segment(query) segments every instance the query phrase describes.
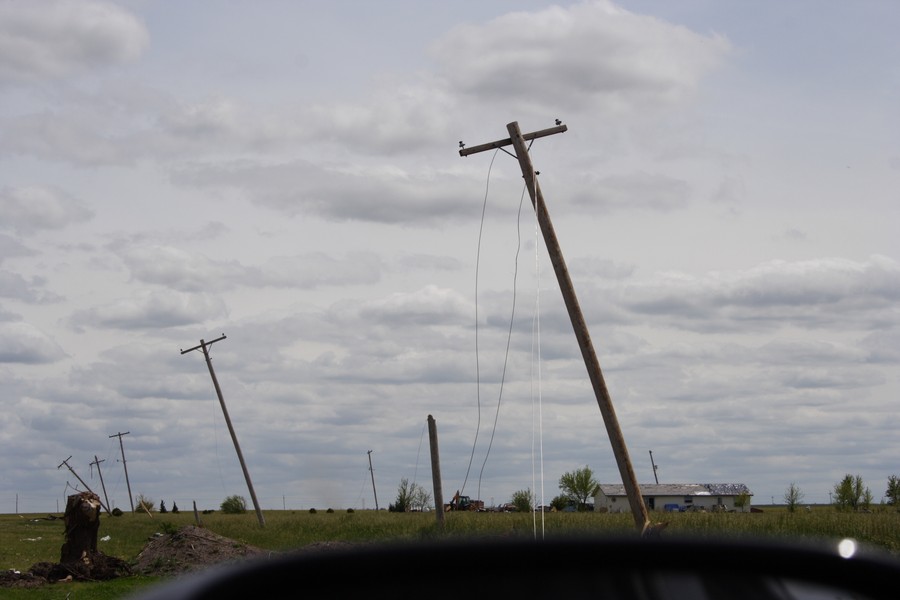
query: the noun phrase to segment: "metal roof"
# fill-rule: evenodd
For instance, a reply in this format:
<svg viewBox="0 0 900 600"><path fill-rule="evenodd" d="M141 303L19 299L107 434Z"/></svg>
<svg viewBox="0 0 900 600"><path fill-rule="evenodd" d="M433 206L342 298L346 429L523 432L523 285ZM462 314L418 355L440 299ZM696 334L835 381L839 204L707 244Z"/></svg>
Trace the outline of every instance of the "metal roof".
<svg viewBox="0 0 900 600"><path fill-rule="evenodd" d="M736 496L744 493L753 496L746 484L736 483L707 483L705 484L639 484L642 496ZM599 487L601 492L607 497L618 496L627 496L624 484L604 484L600 483Z"/></svg>

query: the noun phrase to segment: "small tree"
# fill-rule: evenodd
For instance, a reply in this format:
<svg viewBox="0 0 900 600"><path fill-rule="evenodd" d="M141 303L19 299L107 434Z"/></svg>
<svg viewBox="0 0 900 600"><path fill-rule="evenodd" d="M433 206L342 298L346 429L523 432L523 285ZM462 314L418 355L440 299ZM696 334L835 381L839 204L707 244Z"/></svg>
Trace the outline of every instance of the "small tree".
<svg viewBox="0 0 900 600"><path fill-rule="evenodd" d="M416 483L410 483L407 478L402 478L398 487L397 497L394 503L389 505L388 510L391 512L409 512L413 510L422 510L431 504L432 499L430 494L420 485Z"/></svg>
<svg viewBox="0 0 900 600"><path fill-rule="evenodd" d="M241 514L246 512L246 501L244 497L237 495L233 495L228 497L221 503L220 507L223 513L228 514Z"/></svg>
<svg viewBox="0 0 900 600"><path fill-rule="evenodd" d="M586 466L571 472L565 472L559 481L559 487L564 496L577 505L579 511L583 511L587 509L587 501L596 495L599 489L599 484L596 480L590 467Z"/></svg>
<svg viewBox="0 0 900 600"><path fill-rule="evenodd" d="M569 504L569 500L566 496L562 495L558 495L551 500L550 506L557 511L563 511Z"/></svg>
<svg viewBox="0 0 900 600"><path fill-rule="evenodd" d="M168 512L165 505L164 500L161 500L160 503L159 512L162 514L164 514Z"/></svg>
<svg viewBox="0 0 900 600"><path fill-rule="evenodd" d="M860 475L855 476L848 474L834 486L834 504L837 510L844 511L857 511L864 506L867 497L871 499L871 493L864 485Z"/></svg>
<svg viewBox="0 0 900 600"><path fill-rule="evenodd" d="M795 512L800 503L802 503L804 496L804 494L796 484L792 482L786 490L783 497L788 511L792 513Z"/></svg>
<svg viewBox="0 0 900 600"><path fill-rule="evenodd" d="M747 492L741 492L737 497L736 495L734 502L734 506L741 509L741 512L744 512L745 507L750 503L750 494Z"/></svg>
<svg viewBox="0 0 900 600"><path fill-rule="evenodd" d="M529 487L526 489L517 491L512 495L511 502L519 512L532 512L534 505L534 497Z"/></svg>
<svg viewBox="0 0 900 600"><path fill-rule="evenodd" d="M177 514L179 513L179 510L177 506L177 503L173 501L173 505L171 511L172 513Z"/></svg>
<svg viewBox="0 0 900 600"><path fill-rule="evenodd" d="M884 493L887 500L886 504L895 507L900 507L900 478L896 475L891 475L888 479L887 491Z"/></svg>

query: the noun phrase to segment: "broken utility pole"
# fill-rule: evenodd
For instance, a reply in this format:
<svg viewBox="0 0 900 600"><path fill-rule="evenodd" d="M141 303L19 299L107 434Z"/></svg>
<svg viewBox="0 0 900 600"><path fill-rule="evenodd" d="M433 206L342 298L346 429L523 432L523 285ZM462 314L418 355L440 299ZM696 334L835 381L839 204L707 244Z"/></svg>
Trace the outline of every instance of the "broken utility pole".
<svg viewBox="0 0 900 600"><path fill-rule="evenodd" d="M464 156L492 149L499 149L512 144L519 163L547 248L594 391L598 405L602 415L638 530L644 535L650 528L649 518L605 381L558 241L526 146L526 141L567 131L567 127L558 121L555 127L523 135L517 122L508 123L507 129L511 137L466 149L460 141L460 155Z"/></svg>
<svg viewBox="0 0 900 600"><path fill-rule="evenodd" d="M377 492L375 487L374 470L372 464L372 460L371 455L373 451L370 450L366 453L368 454L369 466L371 477L373 489L373 493L375 501L375 506L377 512L379 508L377 497Z"/></svg>
<svg viewBox="0 0 900 600"><path fill-rule="evenodd" d="M91 489L80 477L75 471L68 463L67 461L72 458L71 454L67 459L63 460L58 467L58 469L65 465L70 471L86 489L88 492L94 496L97 496ZM98 505L105 509L109 513L109 509L99 501L99 496L97 499Z"/></svg>
<svg viewBox="0 0 900 600"><path fill-rule="evenodd" d="M120 432L116 434L110 435L109 438L118 437L119 439L123 467L125 474L126 482L132 514L135 512L133 497L130 486L130 481L128 476L127 465L125 458L124 447L122 440L122 436L130 434L130 432Z"/></svg>
<svg viewBox="0 0 900 600"><path fill-rule="evenodd" d="M234 444L235 448L255 509L260 527L265 527L265 520L257 499L249 473L247 468L232 424L223 397L212 363L209 353L209 347L216 342L226 339L226 337L223 333L222 336L207 343L202 338L199 345L185 350L181 350L182 355L195 350L201 349L207 363L209 372L217 394L224 416L227 425Z"/></svg>

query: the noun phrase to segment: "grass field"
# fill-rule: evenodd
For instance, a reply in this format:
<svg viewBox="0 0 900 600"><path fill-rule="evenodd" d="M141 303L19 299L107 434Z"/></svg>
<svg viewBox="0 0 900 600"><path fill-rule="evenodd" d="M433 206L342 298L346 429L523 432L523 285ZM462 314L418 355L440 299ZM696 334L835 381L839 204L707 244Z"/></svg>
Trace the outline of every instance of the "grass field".
<svg viewBox="0 0 900 600"><path fill-rule="evenodd" d="M397 514L383 511L329 512L320 509L315 515L305 511L265 511L266 528L260 528L254 511L239 515L211 514L202 516L203 526L220 535L273 551L289 550L320 541L401 541L410 542L498 535L527 538L579 535L617 535L634 533L634 521L629 514L570 513L524 514L510 513L447 513L444 530L439 532L434 513ZM652 513L652 519L669 522L665 535L764 537L810 540L851 537L863 543L879 547L900 557L900 513L880 509L866 514L836 512L831 506L793 513L774 507L760 513ZM0 569L26 571L37 562L58 562L64 537L63 520L46 520L47 515L0 515ZM99 549L105 554L133 561L153 534L194 524L193 514L183 512L179 514L126 514L120 517L102 516ZM135 576L104 583L54 584L31 590L0 589L0 598L36 600L62 598L114 599L127 597L139 588L158 582L157 578Z"/></svg>

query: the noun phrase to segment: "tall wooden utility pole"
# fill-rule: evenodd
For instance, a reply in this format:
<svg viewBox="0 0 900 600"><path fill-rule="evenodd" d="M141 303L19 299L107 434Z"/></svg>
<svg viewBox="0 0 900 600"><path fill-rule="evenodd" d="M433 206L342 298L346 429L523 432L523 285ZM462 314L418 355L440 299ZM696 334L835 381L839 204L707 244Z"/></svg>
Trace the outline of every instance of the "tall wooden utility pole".
<svg viewBox="0 0 900 600"><path fill-rule="evenodd" d="M652 450L649 451L651 463L656 484L659 484L657 473L657 468L659 467L655 464L652 453Z"/></svg>
<svg viewBox="0 0 900 600"><path fill-rule="evenodd" d="M95 454L95 459L93 463L89 463L92 465L96 465L98 470L98 475L100 479L102 489L104 494L104 498L107 506L109 506L109 502L107 493L105 487L105 485L100 467L100 463L106 460L99 460Z"/></svg>
<svg viewBox="0 0 900 600"><path fill-rule="evenodd" d="M58 469L65 465L70 471L78 480L84 486L86 490L95 496L96 495L91 489L78 475L73 468L69 465L67 461L72 458L71 454L67 459L63 460L58 467ZM101 503L100 503L103 508L110 512L108 508Z"/></svg>
<svg viewBox="0 0 900 600"><path fill-rule="evenodd" d="M379 508L377 497L377 494L375 486L374 471L372 464L372 460L371 455L373 451L370 450L366 453L368 454L369 466L371 477L373 489L373 493L375 501L375 506L377 512Z"/></svg>
<svg viewBox="0 0 900 600"><path fill-rule="evenodd" d="M547 248L593 388L602 415L638 530L643 534L648 531L650 524L649 518L605 381L559 244L526 146L526 140L532 140L567 131L567 127L558 121L555 127L523 135L517 122L508 123L507 130L511 137L466 149L461 142L460 156L513 145Z"/></svg>
<svg viewBox="0 0 900 600"><path fill-rule="evenodd" d="M439 528L443 528L444 524L444 509L442 489L442 484L440 468L439 449L436 422L432 415L428 415L427 419L430 444L430 450L434 496L435 508L437 523Z"/></svg>
<svg viewBox="0 0 900 600"><path fill-rule="evenodd" d="M109 436L109 438L115 437L119 438L123 466L125 474L127 488L132 512L134 513L135 511L132 492L131 491L127 468L127 464L125 459L124 446L122 440L122 436L129 434L130 432L119 433Z"/></svg>
<svg viewBox="0 0 900 600"><path fill-rule="evenodd" d="M231 421L222 394L212 363L209 353L209 347L216 342L226 339L224 333L222 336L207 343L202 338L199 345L185 350L181 350L182 355L195 350L201 349L206 361L224 416L227 425L252 499L258 519L260 527L265 527L265 520L257 499L249 473L246 465Z"/></svg>

